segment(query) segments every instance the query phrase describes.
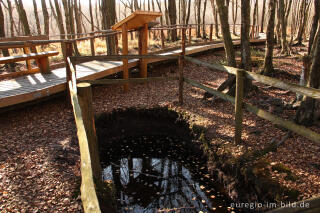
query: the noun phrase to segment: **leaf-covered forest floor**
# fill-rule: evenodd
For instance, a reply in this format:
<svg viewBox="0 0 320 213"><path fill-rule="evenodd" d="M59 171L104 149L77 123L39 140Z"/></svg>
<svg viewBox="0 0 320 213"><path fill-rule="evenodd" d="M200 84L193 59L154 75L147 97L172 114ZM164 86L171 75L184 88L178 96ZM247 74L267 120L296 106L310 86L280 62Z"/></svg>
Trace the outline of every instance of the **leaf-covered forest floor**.
<svg viewBox="0 0 320 213"><path fill-rule="evenodd" d="M0 212L82 212L79 190L80 186L80 171L79 152L73 115L70 105L66 104L64 97L59 97L39 104L22 109L0 114ZM212 142L233 143L234 129L234 106L228 102L211 100L203 100L204 91L184 85L184 106L178 106L178 83L171 81L131 85L130 92L124 93L121 86L101 86L93 88L94 98L94 109L96 113L109 112L116 108L165 106L186 112L194 117L196 123L208 128L207 136ZM299 199L306 199L320 194L320 160L319 156L320 146L305 138L294 134L292 138L287 139L275 152L271 152L265 155L264 159L271 163L269 169L273 179L277 180L280 184L299 191L300 195ZM274 137L285 135L286 131L277 128L269 122L259 118L249 112L245 112L243 138L244 142L233 149L232 155L237 156L248 150L259 150L269 145ZM292 119L295 114L295 110L271 106L272 103L282 103L280 99L286 102L294 100L296 94L260 84L256 84L260 90L251 92L247 98L248 101L283 118ZM224 73L211 71L205 68L187 62L184 71L186 77L197 81L214 88L218 87L228 75ZM275 67L286 72L278 72L274 77L287 81L299 83L298 76L302 68L302 61L298 58L287 57L275 60ZM150 76L171 76L177 74L177 66L173 64L156 66L150 71ZM224 52L220 51L196 57L202 60L212 62L224 62ZM315 131L320 133L320 125L310 127ZM254 55L264 54L255 48Z"/></svg>

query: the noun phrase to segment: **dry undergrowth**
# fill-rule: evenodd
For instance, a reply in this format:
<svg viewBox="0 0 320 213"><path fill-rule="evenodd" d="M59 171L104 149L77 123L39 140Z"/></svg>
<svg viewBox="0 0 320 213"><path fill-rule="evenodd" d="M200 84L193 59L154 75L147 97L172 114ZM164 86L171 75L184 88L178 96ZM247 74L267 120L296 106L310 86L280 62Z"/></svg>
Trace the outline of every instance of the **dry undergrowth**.
<svg viewBox="0 0 320 213"><path fill-rule="evenodd" d="M78 212L82 210L79 194L80 179L79 160L79 153L72 111L69 105L65 103L65 99L61 97L33 106L0 115L0 212L42 212L46 211L55 212ZM178 82L157 82L145 84L131 85L129 93L124 93L121 86L94 87L94 108L96 113L105 112L110 112L115 108L165 106L179 110L193 116L197 124L208 127L208 135L213 143L218 140L224 143L232 143L234 134L234 109L232 105L226 102L202 101L203 91L185 85L184 96L185 104L181 107L177 105ZM274 166L272 170L272 177L283 185L297 190L301 193L300 200L320 194L320 161L319 156L320 146L298 135L294 135L283 143L276 152L272 152L266 155L266 159ZM240 155L246 150L256 150L261 149L268 145L274 137L286 134L286 132L278 129L272 124L246 112L244 120L244 142L232 151L234 156ZM215 88L226 78L225 74L212 71L187 62L185 70L186 77L193 79ZM249 101L256 101L263 96L280 98L286 101L294 100L295 95L291 93L259 84L259 91L253 93L248 97ZM302 63L294 59L283 59L281 64L275 66L294 74L298 74ZM149 74L153 76L175 75L176 65L157 67ZM208 56L198 57L202 60L210 61L223 60L223 53L216 52ZM279 116L291 119L295 112L291 110L285 110ZM288 169L295 178L287 179ZM314 131L320 132L319 127L313 126Z"/></svg>

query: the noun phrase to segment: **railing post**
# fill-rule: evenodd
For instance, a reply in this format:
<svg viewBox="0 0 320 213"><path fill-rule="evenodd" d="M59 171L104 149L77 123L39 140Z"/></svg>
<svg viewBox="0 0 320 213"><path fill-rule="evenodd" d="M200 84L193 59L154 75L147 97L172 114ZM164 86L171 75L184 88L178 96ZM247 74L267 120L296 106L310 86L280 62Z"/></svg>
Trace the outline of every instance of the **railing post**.
<svg viewBox="0 0 320 213"><path fill-rule="evenodd" d="M122 54L124 55L128 55L128 34L127 25L126 23L122 25ZM129 79L128 59L123 59L123 79ZM125 84L124 86L124 90L126 93L129 89L129 84Z"/></svg>
<svg viewBox="0 0 320 213"><path fill-rule="evenodd" d="M118 35L117 32L114 36L115 41L115 45L116 47L115 46L116 54L118 54L119 46Z"/></svg>
<svg viewBox="0 0 320 213"><path fill-rule="evenodd" d="M70 66L68 62L67 58L73 55L72 42L66 41L60 44L64 47L63 48L64 54L63 54L65 58L64 58L66 65L66 79L67 85L68 87L68 83L71 79L72 74L71 71Z"/></svg>
<svg viewBox="0 0 320 213"><path fill-rule="evenodd" d="M162 49L166 48L165 47L165 37L164 33L163 26L161 26L161 39Z"/></svg>
<svg viewBox="0 0 320 213"><path fill-rule="evenodd" d="M244 72L241 70L237 70L236 77L236 88L235 107L235 143L237 144L241 142L242 130L243 112L243 103L244 77Z"/></svg>
<svg viewBox="0 0 320 213"><path fill-rule="evenodd" d="M89 83L79 83L77 86L78 95L79 103L81 110L84 125L87 137L91 163L93 172L93 175L96 180L100 180L101 176L101 169L99 155L98 147L98 143L97 139L96 132L92 102L92 93L91 84Z"/></svg>
<svg viewBox="0 0 320 213"><path fill-rule="evenodd" d="M210 24L210 34L209 37L211 43L213 39L213 24Z"/></svg>
<svg viewBox="0 0 320 213"><path fill-rule="evenodd" d="M95 38L90 38L91 55L94 56L95 56ZM89 36L94 37L95 35L95 33L93 32L89 34L91 35Z"/></svg>
<svg viewBox="0 0 320 213"><path fill-rule="evenodd" d="M188 44L191 44L191 40L192 34L191 36L192 32L192 25L190 25L189 31L189 35Z"/></svg>
<svg viewBox="0 0 320 213"><path fill-rule="evenodd" d="M181 43L182 52L183 57L185 54L186 38L186 29L184 25L183 28L181 30L182 44Z"/></svg>
<svg viewBox="0 0 320 213"><path fill-rule="evenodd" d="M183 55L179 56L178 62L179 66L179 103L182 107L183 103L183 81L184 83L183 74L183 56L181 56Z"/></svg>

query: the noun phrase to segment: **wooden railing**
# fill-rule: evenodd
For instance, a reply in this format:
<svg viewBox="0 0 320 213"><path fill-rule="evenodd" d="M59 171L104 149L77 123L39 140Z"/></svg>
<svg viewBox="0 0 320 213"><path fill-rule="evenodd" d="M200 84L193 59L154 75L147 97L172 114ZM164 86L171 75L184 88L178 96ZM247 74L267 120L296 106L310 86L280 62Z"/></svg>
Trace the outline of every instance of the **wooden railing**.
<svg viewBox="0 0 320 213"><path fill-rule="evenodd" d="M242 108L244 108L260 117L273 123L305 137L317 143L320 143L320 135L303 126L295 124L294 122L288 121L273 115L272 114L261 109L248 103L244 103L243 98L243 82L245 78L246 78L275 87L317 99L320 99L320 90L312 88L302 86L295 84L283 82L283 81L273 78L236 68L225 66L217 64L212 64L205 62L186 56L184 56L184 59L193 63L209 68L213 71L219 71L226 72L230 74L236 75L236 97L232 97L219 91L212 89L192 80L185 78L184 79L185 82L195 87L200 88L206 91L211 94L219 97L234 104L235 104L236 131L235 137L235 141L240 143L241 137L242 123L242 119L243 113Z"/></svg>
<svg viewBox="0 0 320 213"><path fill-rule="evenodd" d="M67 58L67 65L71 73L70 79L68 82L69 92L73 109L75 119L80 150L81 168L81 198L83 206L85 212L90 212L99 213L101 212L94 182L95 178L100 178L101 171L98 170L100 163L97 158L99 156L97 152L98 150L95 132L93 116L92 111L92 102L91 89L90 85L77 85L75 69L70 59L71 58Z"/></svg>

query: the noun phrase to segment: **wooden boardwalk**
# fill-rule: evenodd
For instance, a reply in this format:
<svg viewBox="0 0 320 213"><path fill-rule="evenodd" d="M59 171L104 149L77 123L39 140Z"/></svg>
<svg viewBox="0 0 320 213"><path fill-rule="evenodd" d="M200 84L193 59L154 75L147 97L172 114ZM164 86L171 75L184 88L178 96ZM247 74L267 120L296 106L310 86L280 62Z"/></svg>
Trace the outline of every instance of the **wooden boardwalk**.
<svg viewBox="0 0 320 213"><path fill-rule="evenodd" d="M65 68L54 69L50 74L44 74L40 73L28 75L9 80L0 81L0 108L7 107L40 99L66 90L66 73ZM93 80L105 77L122 71L122 62L106 61L92 61L76 65L77 79L80 80ZM223 43L218 43L216 44L209 44L198 46L191 46L186 48L186 55L189 55L223 47ZM159 55L176 55L181 53L181 48L177 50L169 51ZM138 60L129 60L129 69L138 65ZM265 42L265 39L256 39L251 41L253 43ZM158 59L154 60L152 59L148 61L148 64L166 59ZM238 46L241 42L238 40L233 43Z"/></svg>

